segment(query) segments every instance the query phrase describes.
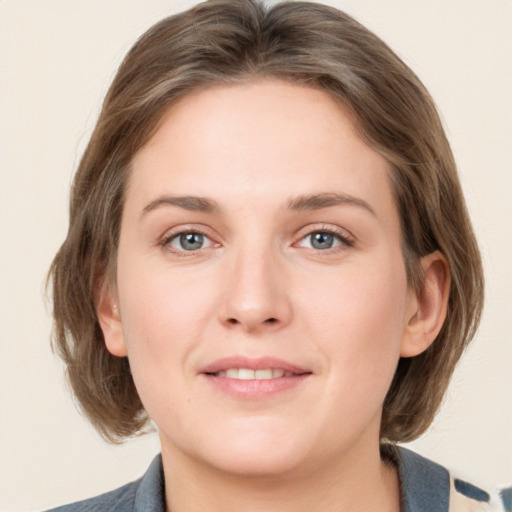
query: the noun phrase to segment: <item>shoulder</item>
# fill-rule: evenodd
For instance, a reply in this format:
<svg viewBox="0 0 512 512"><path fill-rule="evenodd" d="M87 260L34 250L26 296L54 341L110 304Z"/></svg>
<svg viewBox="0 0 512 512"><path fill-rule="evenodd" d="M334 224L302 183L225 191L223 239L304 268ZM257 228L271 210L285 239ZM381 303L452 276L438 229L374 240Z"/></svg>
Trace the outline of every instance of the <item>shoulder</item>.
<svg viewBox="0 0 512 512"><path fill-rule="evenodd" d="M497 493L492 494L451 474L446 468L407 449L398 446L394 456L398 469L401 487L403 512L502 512L506 510Z"/></svg>
<svg viewBox="0 0 512 512"><path fill-rule="evenodd" d="M135 496L141 480L127 484L119 488L92 498L62 506L52 509L46 512L118 512L132 511L134 507Z"/></svg>
<svg viewBox="0 0 512 512"><path fill-rule="evenodd" d="M165 512L164 487L164 481L161 456L157 455L142 478L114 490L89 499L58 507L47 511L48 512Z"/></svg>

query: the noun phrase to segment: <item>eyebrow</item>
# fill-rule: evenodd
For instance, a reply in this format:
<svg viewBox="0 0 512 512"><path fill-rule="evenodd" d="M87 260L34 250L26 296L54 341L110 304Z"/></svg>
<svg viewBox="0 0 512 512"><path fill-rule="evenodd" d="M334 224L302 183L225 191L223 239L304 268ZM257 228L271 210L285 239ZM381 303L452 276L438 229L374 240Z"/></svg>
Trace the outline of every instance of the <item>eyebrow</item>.
<svg viewBox="0 0 512 512"><path fill-rule="evenodd" d="M220 208L215 201L206 198L193 196L162 196L151 202L142 209L141 216L142 217L149 212L165 205L176 206L185 210L209 213L220 213Z"/></svg>
<svg viewBox="0 0 512 512"><path fill-rule="evenodd" d="M375 216L376 214L372 207L364 200L347 194L335 193L318 193L320 194L302 195L289 200L287 204L287 209L295 211L300 211L317 210L342 205L347 205L356 206L365 209ZM193 196L163 196L154 200L144 207L141 213L141 218L148 213L162 206L166 205L175 206L190 211L195 211L207 213L220 213L221 209L217 202L208 198Z"/></svg>
<svg viewBox="0 0 512 512"><path fill-rule="evenodd" d="M288 209L297 211L316 210L342 205L347 205L356 206L365 209L373 215L376 216L374 209L364 200L347 194L335 193L319 193L321 194L304 195L291 199L288 203Z"/></svg>

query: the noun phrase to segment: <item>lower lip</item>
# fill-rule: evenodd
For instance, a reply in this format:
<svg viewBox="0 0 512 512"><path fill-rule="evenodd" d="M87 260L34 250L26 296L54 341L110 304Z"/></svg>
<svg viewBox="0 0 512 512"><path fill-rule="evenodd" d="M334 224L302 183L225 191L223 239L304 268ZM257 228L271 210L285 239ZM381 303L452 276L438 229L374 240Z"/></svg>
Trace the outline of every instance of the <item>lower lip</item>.
<svg viewBox="0 0 512 512"><path fill-rule="evenodd" d="M256 400L267 398L294 388L303 383L312 374L306 373L307 374L296 375L289 377L283 377L271 379L264 379L260 380L256 379L246 380L235 379L226 377L220 377L208 374L202 374L207 381L217 389L223 393L235 398L241 399Z"/></svg>

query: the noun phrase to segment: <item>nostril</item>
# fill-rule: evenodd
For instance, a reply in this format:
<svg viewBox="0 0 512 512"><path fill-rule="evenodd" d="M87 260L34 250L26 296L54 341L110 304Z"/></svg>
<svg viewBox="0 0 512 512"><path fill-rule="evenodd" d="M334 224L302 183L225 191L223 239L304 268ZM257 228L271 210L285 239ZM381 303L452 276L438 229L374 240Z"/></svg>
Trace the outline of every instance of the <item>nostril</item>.
<svg viewBox="0 0 512 512"><path fill-rule="evenodd" d="M265 325L274 324L279 322L277 318L271 317L266 319L262 321L260 320L258 321L254 319L252 320L237 319L236 317L226 318L225 322L230 325L235 326L240 324L246 326L252 330L258 325Z"/></svg>

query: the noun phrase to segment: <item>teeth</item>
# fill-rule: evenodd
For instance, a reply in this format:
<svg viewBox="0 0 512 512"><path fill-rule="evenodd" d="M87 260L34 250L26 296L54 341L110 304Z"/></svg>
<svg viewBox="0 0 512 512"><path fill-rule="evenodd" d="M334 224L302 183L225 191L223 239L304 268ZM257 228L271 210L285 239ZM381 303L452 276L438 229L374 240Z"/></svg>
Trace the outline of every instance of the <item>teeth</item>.
<svg viewBox="0 0 512 512"><path fill-rule="evenodd" d="M238 372L238 379L243 380L251 380L255 379L255 371L250 369L245 369L241 368Z"/></svg>
<svg viewBox="0 0 512 512"><path fill-rule="evenodd" d="M255 378L265 380L272 379L273 375L273 373L271 369L265 369L263 370L256 370L255 373Z"/></svg>
<svg viewBox="0 0 512 512"><path fill-rule="evenodd" d="M220 371L215 374L219 377L224 377L241 380L267 380L275 378L290 377L294 374L287 372L281 369L265 369L255 370L243 368L231 368L224 371Z"/></svg>

